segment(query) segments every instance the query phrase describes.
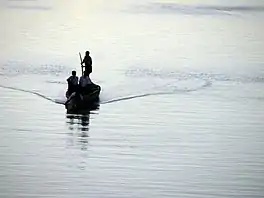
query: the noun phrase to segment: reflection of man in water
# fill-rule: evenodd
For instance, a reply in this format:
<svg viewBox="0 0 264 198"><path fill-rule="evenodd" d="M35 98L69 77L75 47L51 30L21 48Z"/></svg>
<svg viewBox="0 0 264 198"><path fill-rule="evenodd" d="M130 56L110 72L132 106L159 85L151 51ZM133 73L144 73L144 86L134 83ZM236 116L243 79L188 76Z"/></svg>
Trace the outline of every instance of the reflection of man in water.
<svg viewBox="0 0 264 198"><path fill-rule="evenodd" d="M90 56L90 52L88 51L87 50L84 58L82 62L82 65L84 62L85 66L85 70L86 72L87 70L88 74L92 73L92 58Z"/></svg>
<svg viewBox="0 0 264 198"><path fill-rule="evenodd" d="M72 76L71 76L67 79L68 85L68 95L70 96L72 93L77 91L78 87L78 77L76 75L76 71L72 71Z"/></svg>

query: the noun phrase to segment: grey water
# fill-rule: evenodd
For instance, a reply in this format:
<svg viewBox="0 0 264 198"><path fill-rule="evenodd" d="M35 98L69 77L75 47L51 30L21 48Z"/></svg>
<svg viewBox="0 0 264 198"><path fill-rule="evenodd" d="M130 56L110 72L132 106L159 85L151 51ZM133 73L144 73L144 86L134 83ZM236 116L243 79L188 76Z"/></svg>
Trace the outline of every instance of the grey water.
<svg viewBox="0 0 264 198"><path fill-rule="evenodd" d="M23 0L2 0L0 4L0 92L0 198L29 197L101 197L151 198L166 197L213 197L249 197L253 198L264 197L264 32L264 3L260 1L238 0L234 1L200 0L190 1L172 0L168 1L154 0L143 0L139 2L130 0L95 1ZM85 115L67 115L63 103L65 101L66 79L74 68L80 76L80 66L79 51L83 55L86 50L90 50L93 61L92 80L102 87L100 108Z"/></svg>

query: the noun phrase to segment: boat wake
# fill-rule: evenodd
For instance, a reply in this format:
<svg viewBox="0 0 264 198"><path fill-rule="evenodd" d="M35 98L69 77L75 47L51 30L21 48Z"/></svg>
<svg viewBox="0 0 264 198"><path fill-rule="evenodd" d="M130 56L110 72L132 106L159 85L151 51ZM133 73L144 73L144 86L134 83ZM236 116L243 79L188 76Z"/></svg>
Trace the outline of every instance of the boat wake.
<svg viewBox="0 0 264 198"><path fill-rule="evenodd" d="M203 89L211 86L213 84L209 81L206 81L205 83L198 87L194 88L182 88L182 89L175 87L169 86L170 88L170 90L160 91L154 92L154 91L147 93L138 94L125 96L115 97L112 99L107 100L101 99L100 104L105 104L117 102L121 102L121 101L134 99L151 96L160 95L169 95L185 93L197 91L201 89Z"/></svg>
<svg viewBox="0 0 264 198"><path fill-rule="evenodd" d="M105 91L101 94L100 99L100 104L105 104L124 101L127 100L135 99L140 98L151 96L160 95L167 95L184 93L196 91L210 86L213 84L212 83L208 81L199 87L193 88L183 88L181 89L175 86L174 88L171 84L165 85L163 85L162 88L155 87L154 89L159 91L154 91L150 87L150 91L141 91L141 93L135 94L131 94L131 91L127 93L122 92L122 91L116 95L110 94L110 97ZM0 85L1 89L2 88L18 91L35 95L52 102L58 104L62 104L63 106L66 100L64 96L60 98L53 98L46 95L38 92L34 90L30 90L14 87L2 85ZM132 90L132 92L137 92L136 90L134 91ZM127 89L127 90L131 90L131 89Z"/></svg>
<svg viewBox="0 0 264 198"><path fill-rule="evenodd" d="M264 83L264 76L230 76L222 74L192 72L183 72L150 69L134 68L125 71L125 81L115 85L104 82L100 82L102 89L100 96L100 104L107 104L151 96L181 94L198 91L211 87L214 82L230 82L244 83ZM64 82L58 79L52 80L44 80L38 84L27 83L26 85L28 89L23 88L19 88L19 81L8 86L4 85L0 85L1 88L9 89L23 92L35 95L57 104L64 104L66 100L64 93L66 87ZM46 85L42 86L44 82Z"/></svg>
<svg viewBox="0 0 264 198"><path fill-rule="evenodd" d="M0 85L1 88L9 89L12 90L19 91L32 94L36 95L47 100L52 101L50 102L55 102L56 104L56 100L48 97L42 94L35 91L27 90L19 88L13 87L8 86Z"/></svg>

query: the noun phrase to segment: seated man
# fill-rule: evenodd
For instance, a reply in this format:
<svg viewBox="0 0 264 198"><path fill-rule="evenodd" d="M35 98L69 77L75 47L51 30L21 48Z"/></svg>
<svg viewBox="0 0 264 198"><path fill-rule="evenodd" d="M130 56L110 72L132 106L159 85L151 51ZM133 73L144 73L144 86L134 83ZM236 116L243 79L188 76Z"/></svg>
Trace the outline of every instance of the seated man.
<svg viewBox="0 0 264 198"><path fill-rule="evenodd" d="M67 95L68 98L72 93L77 91L78 89L78 77L76 75L76 71L72 71L72 76L71 76L67 79L68 85L68 90L66 95Z"/></svg>
<svg viewBox="0 0 264 198"><path fill-rule="evenodd" d="M80 93L82 94L89 93L95 85L91 80L89 76L89 72L85 71L83 76L80 77L79 83Z"/></svg>

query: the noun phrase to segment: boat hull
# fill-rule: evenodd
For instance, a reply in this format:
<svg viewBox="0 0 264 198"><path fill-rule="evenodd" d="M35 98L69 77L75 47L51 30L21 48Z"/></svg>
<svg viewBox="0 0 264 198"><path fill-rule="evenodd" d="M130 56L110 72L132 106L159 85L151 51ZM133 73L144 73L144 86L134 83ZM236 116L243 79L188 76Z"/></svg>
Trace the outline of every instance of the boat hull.
<svg viewBox="0 0 264 198"><path fill-rule="evenodd" d="M81 95L74 93L72 95L68 97L67 101L65 103L65 107L67 111L68 114L76 114L89 111L94 110L99 108L99 101L100 101L99 97L101 89L100 86L96 85L95 88L88 93Z"/></svg>

